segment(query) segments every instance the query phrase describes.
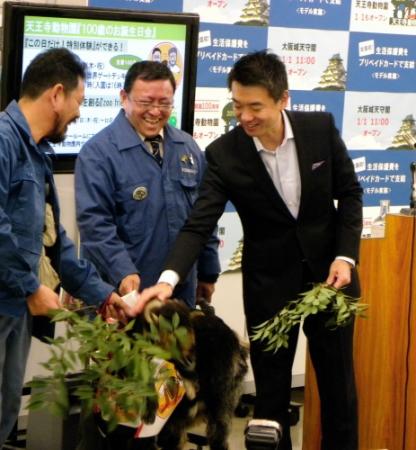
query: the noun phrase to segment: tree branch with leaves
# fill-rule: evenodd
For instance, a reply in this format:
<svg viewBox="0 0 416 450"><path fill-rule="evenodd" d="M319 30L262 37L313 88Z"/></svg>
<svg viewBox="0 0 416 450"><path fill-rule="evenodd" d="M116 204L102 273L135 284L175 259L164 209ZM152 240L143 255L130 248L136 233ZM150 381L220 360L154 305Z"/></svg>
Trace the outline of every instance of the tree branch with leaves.
<svg viewBox="0 0 416 450"><path fill-rule="evenodd" d="M282 347L288 348L289 331L307 317L321 312L325 312L329 313L329 318L325 325L330 328L335 328L349 324L355 316L362 317L366 317L365 315L368 305L359 302L360 299L349 296L341 289L337 289L323 283L313 284L313 288L300 294L298 299L290 301L287 306L272 318L254 327L251 337L253 341L265 342L265 351L271 351L276 352Z"/></svg>

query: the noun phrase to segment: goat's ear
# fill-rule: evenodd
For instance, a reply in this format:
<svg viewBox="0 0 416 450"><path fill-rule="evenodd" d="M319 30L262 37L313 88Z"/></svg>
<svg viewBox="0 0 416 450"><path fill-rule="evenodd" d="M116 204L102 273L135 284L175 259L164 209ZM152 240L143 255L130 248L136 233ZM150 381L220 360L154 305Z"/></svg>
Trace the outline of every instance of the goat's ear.
<svg viewBox="0 0 416 450"><path fill-rule="evenodd" d="M145 306L143 313L145 321L150 324L153 323L153 324L157 324L159 320L158 317L159 312L163 304L162 300L156 299L152 299L152 300L148 302Z"/></svg>

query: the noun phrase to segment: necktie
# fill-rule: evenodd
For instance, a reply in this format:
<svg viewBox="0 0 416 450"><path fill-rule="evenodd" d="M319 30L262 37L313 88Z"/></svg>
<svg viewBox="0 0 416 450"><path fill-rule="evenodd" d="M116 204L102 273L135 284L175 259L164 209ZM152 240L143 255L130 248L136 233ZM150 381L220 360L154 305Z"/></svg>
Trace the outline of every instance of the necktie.
<svg viewBox="0 0 416 450"><path fill-rule="evenodd" d="M150 146L151 152L154 157L160 166L161 164L162 166L162 160L160 144L161 146L161 137L162 136L158 135L150 138L146 138L145 141L150 143Z"/></svg>

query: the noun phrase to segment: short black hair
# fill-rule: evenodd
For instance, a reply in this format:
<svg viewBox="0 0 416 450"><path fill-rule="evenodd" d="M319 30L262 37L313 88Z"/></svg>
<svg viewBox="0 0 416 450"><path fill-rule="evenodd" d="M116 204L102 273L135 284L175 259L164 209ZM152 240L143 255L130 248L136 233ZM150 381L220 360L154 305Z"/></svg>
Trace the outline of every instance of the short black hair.
<svg viewBox="0 0 416 450"><path fill-rule="evenodd" d="M170 49L169 47L168 54L174 53L177 54L177 48L175 47L171 47Z"/></svg>
<svg viewBox="0 0 416 450"><path fill-rule="evenodd" d="M174 93L176 89L176 84L174 76L169 68L164 64L160 62L154 61L149 61L147 60L134 63L127 71L124 83L124 90L127 94L130 93L134 83L137 80L151 81L160 80L169 80L172 86Z"/></svg>
<svg viewBox="0 0 416 450"><path fill-rule="evenodd" d="M276 54L269 52L266 50L249 53L242 57L235 63L228 76L227 84L230 91L233 80L244 86L260 86L265 88L273 99L277 101L281 98L284 91L288 89L288 80L285 65Z"/></svg>
<svg viewBox="0 0 416 450"><path fill-rule="evenodd" d="M35 99L48 89L59 83L62 84L66 93L76 89L79 83L79 79L85 80L86 76L86 64L75 54L65 48L53 48L40 53L31 61L24 74L21 87L21 96Z"/></svg>

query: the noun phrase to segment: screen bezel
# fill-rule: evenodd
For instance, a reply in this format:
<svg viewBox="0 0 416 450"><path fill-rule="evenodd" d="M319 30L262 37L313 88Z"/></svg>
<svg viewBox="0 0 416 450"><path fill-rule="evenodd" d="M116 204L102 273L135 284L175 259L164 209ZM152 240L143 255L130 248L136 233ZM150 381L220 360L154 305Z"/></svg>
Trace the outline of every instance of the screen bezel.
<svg viewBox="0 0 416 450"><path fill-rule="evenodd" d="M116 21L132 21L169 24L182 24L186 26L186 34L183 81L183 93L181 123L181 129L191 134L193 130L198 38L199 24L199 15L191 13L169 13L101 8L78 6L54 5L43 5L27 3L3 2L3 38L2 61L1 92L0 103L3 111L12 99L19 100L23 58L24 20L26 16L37 16L82 19L98 19ZM56 154L52 159L55 173L73 173L77 153L69 154Z"/></svg>

